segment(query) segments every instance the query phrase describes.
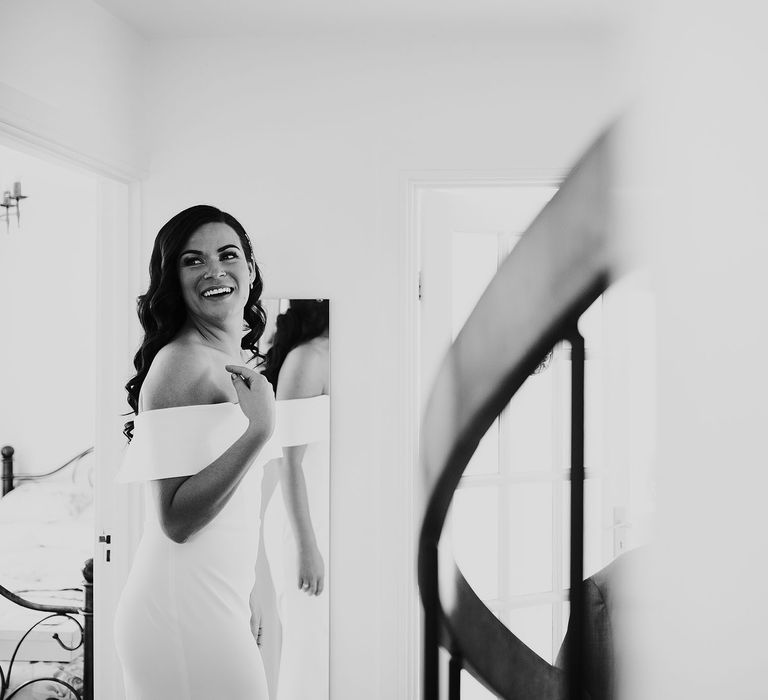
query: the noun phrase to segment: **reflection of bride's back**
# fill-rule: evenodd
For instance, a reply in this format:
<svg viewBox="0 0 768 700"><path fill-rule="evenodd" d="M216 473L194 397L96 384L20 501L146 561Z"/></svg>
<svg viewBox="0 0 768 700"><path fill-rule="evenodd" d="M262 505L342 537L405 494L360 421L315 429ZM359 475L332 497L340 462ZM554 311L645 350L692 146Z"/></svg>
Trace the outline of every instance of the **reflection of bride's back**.
<svg viewBox="0 0 768 700"><path fill-rule="evenodd" d="M273 577L278 611L282 625L282 645L277 698L281 700L297 700L304 698L326 696L329 682L329 598L328 591L329 517L329 452L328 431L329 401L327 395L289 401L298 411L292 411L300 421L312 421L311 432L317 433L318 428L325 431L325 438L308 443L302 464L306 487L308 505L317 545L325 565L324 592L317 596L311 596L298 588L298 550L296 540L285 506L280 481L274 477L275 490L266 507L263 523L264 547ZM283 460L274 460L267 465L270 471L277 472L283 465ZM303 428L309 427L305 422Z"/></svg>
<svg viewBox="0 0 768 700"><path fill-rule="evenodd" d="M262 539L260 549L260 565L267 578L260 576L261 588L269 587L269 572L275 589L259 593L263 614L262 655L270 684L270 695L273 700L300 700L329 697L329 596L328 592L329 520L329 491L328 300L291 300L289 309L277 318L277 328L264 373L277 389L276 424L284 450L284 459L273 460L266 466L262 486ZM282 636L270 625L269 600L278 613ZM273 689L278 675L277 692ZM320 593L312 596L316 587Z"/></svg>

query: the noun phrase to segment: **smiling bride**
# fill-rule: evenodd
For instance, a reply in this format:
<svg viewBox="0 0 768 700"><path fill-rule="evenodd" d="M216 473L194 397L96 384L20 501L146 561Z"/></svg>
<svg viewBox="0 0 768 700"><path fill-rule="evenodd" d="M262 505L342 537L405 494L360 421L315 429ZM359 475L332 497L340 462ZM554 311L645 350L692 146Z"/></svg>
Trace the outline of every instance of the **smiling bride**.
<svg viewBox="0 0 768 700"><path fill-rule="evenodd" d="M151 257L149 290L139 298L138 313L145 335L134 361L136 375L127 383L128 401L135 415L124 430L130 441L118 480L145 483L145 528L115 616L115 641L122 664L127 700L210 699L267 700L267 686L257 644L250 627L250 602L258 543L261 472L264 463L281 452L270 438L274 428L274 394L267 380L244 364L257 355L256 346L265 326L265 316L259 300L263 284L248 236L237 219L213 207L200 205L181 211L159 230Z"/></svg>

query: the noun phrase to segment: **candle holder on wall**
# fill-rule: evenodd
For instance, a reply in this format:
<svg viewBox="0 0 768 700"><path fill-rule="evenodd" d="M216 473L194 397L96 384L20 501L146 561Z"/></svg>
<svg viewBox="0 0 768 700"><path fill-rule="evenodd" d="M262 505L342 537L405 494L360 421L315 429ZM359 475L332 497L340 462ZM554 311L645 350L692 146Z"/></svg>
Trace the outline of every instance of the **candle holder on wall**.
<svg viewBox="0 0 768 700"><path fill-rule="evenodd" d="M0 218L4 219L6 223L6 229L9 233L11 210L15 209L18 228L20 225L20 201L27 198L21 191L21 185L20 181L13 182L13 189L4 191L0 205L5 208L5 213Z"/></svg>

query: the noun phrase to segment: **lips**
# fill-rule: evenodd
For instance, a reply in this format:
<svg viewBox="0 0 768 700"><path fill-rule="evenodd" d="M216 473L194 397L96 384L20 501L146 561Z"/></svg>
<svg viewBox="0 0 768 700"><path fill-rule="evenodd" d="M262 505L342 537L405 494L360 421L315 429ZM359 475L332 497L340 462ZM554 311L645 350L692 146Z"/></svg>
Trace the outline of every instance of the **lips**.
<svg viewBox="0 0 768 700"><path fill-rule="evenodd" d="M228 296L233 293L234 289L232 286L218 285L216 286L207 288L200 294L205 298L222 298Z"/></svg>

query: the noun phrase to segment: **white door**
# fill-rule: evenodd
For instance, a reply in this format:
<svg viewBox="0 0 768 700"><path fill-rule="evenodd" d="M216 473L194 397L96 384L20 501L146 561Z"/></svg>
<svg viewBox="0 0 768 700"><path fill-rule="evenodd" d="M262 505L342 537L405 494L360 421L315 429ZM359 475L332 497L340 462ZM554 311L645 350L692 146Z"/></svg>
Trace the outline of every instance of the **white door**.
<svg viewBox="0 0 768 700"><path fill-rule="evenodd" d="M122 433L128 407L124 386L131 375L133 355L138 347L139 327L136 312L136 298L140 285L140 245L137 186L104 179L101 183L99 230L100 250L98 341L96 450L99 461L95 485L96 542L94 556L94 697L121 700L124 696L121 672L113 642L113 621L116 604L126 578L139 533L141 513L139 492L130 486L116 485L113 480L127 442ZM109 537L109 541L97 541Z"/></svg>
<svg viewBox="0 0 768 700"><path fill-rule="evenodd" d="M567 623L569 499L570 351L563 343L540 371L530 377L481 442L456 491L447 526L457 560L472 587L504 624L546 660L553 663ZM522 185L487 187L438 187L423 190L419 204L421 257L420 356L422 411L441 359L505 256L533 218L555 192L555 185ZM588 347L586 411L587 415L586 464L585 573L600 569L611 553L606 546L611 532L605 525L603 442L599 426L603 391L601 354L602 338L602 300L585 315L581 325ZM488 693L464 673L462 697L491 697Z"/></svg>

